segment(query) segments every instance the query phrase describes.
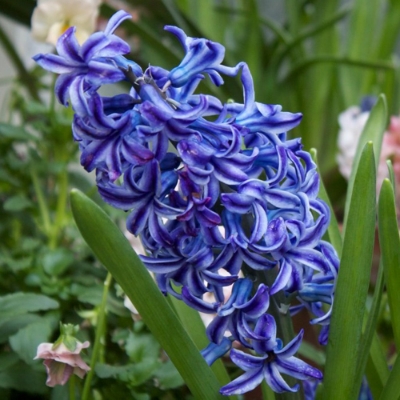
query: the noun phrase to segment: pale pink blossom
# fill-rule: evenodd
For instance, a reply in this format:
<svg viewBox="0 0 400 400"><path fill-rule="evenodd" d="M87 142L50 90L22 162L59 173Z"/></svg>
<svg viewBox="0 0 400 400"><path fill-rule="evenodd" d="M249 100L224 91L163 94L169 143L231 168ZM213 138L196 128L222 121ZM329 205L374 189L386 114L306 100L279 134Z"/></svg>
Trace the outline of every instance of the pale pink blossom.
<svg viewBox="0 0 400 400"><path fill-rule="evenodd" d="M74 351L69 350L63 343L61 343L55 347L53 343L43 343L38 346L37 353L35 359L44 359L43 363L46 367L48 378L47 376L46 385L52 387L59 385L63 385L68 381L73 373L82 379L90 368L82 359L79 353L80 353L83 348L89 347L90 343L87 341L83 343L76 341L76 346Z"/></svg>
<svg viewBox="0 0 400 400"><path fill-rule="evenodd" d="M339 169L342 175L348 180L350 176L353 164L353 162L356 152L359 139L369 116L369 112L363 112L360 107L352 106L339 115L338 121L339 123L340 129L338 137L338 144L339 152L336 157Z"/></svg>
<svg viewBox="0 0 400 400"><path fill-rule="evenodd" d="M101 0L38 0L37 5L32 15L31 23L32 35L36 40L56 45L58 39L70 26L76 26L76 35L78 42L82 44L95 30Z"/></svg>

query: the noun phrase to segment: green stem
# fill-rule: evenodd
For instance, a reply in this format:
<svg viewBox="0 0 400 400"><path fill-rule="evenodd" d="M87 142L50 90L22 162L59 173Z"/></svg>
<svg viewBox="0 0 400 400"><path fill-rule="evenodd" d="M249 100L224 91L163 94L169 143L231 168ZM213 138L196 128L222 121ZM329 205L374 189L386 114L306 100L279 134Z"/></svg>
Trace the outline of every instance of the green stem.
<svg viewBox="0 0 400 400"><path fill-rule="evenodd" d="M69 380L69 400L74 400L76 399L75 392L75 385L76 381L75 376L76 375L72 374Z"/></svg>
<svg viewBox="0 0 400 400"><path fill-rule="evenodd" d="M32 168L31 172L31 176L35 192L37 199L42 220L43 225L43 229L46 235L51 240L51 226L49 209L48 209L42 189L40 186L36 170Z"/></svg>
<svg viewBox="0 0 400 400"><path fill-rule="evenodd" d="M40 101L37 88L34 79L25 67L21 59L15 49L13 44L8 37L5 32L0 25L0 42L8 56L18 73L18 75L21 81L25 86L29 93L32 98L37 101Z"/></svg>
<svg viewBox="0 0 400 400"><path fill-rule="evenodd" d="M275 400L275 394L273 391L265 381L263 381L261 385L263 400Z"/></svg>
<svg viewBox="0 0 400 400"><path fill-rule="evenodd" d="M102 344L101 342L105 332L106 306L108 294L112 279L112 275L108 273L105 281L101 303L99 309L98 317L97 326L95 334L95 339L90 365L90 370L87 376L84 384L82 396L82 400L88 400L89 398L91 383L94 373L95 366L99 355Z"/></svg>
<svg viewBox="0 0 400 400"><path fill-rule="evenodd" d="M67 204L68 192L68 175L67 171L66 164L59 176L58 181L59 187L57 203L56 210L56 214L51 236L49 243L49 248L55 248L56 246L59 235L59 233L63 226L65 217L65 212Z"/></svg>

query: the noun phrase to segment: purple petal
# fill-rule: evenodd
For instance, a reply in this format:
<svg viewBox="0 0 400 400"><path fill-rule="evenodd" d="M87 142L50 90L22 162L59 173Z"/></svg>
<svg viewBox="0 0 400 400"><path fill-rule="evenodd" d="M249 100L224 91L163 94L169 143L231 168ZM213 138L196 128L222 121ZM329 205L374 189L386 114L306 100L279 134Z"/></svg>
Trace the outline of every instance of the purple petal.
<svg viewBox="0 0 400 400"><path fill-rule="evenodd" d="M80 47L75 35L76 27L70 27L61 35L57 42L56 49L58 54L62 57L79 63L83 63L83 60L80 54Z"/></svg>
<svg viewBox="0 0 400 400"><path fill-rule="evenodd" d="M304 332L302 329L297 336L288 343L285 347L280 350L276 350L274 353L280 357L286 358L291 357L297 352L301 344Z"/></svg>
<svg viewBox="0 0 400 400"><path fill-rule="evenodd" d="M122 22L127 19L132 18L131 14L130 14L123 10L121 10L117 12L110 18L104 31L105 36L111 35Z"/></svg>
<svg viewBox="0 0 400 400"><path fill-rule="evenodd" d="M271 285L270 294L272 295L276 293L285 288L291 276L292 272L292 268L290 264L285 261L285 259L281 259L280 264L278 276L276 277L274 282L272 286Z"/></svg>
<svg viewBox="0 0 400 400"><path fill-rule="evenodd" d="M263 378L262 368L253 370L247 372L234 380L220 389L220 393L224 395L235 395L242 394L248 392L252 390L256 387L262 382Z"/></svg>
<svg viewBox="0 0 400 400"><path fill-rule="evenodd" d="M58 74L73 73L77 74L81 73L85 73L86 69L87 69L86 65L81 62L71 61L73 60L67 60L64 58L57 55L51 54L38 54L33 57L34 61L39 64L42 68L51 72L58 73Z"/></svg>
<svg viewBox="0 0 400 400"><path fill-rule="evenodd" d="M290 392L297 392L299 388L299 384L297 384L291 388L284 380L280 374L278 369L275 363L270 363L266 362L263 370L263 374L266 381L273 391L277 393L281 393L289 391Z"/></svg>
<svg viewBox="0 0 400 400"><path fill-rule="evenodd" d="M288 359L281 359L279 356L276 362L277 368L280 372L288 375L298 379L304 380L310 378L314 378L320 380L323 378L323 374L317 369L313 367L301 360L295 357L292 357Z"/></svg>
<svg viewBox="0 0 400 400"><path fill-rule="evenodd" d="M230 356L231 360L241 369L247 372L252 370L261 368L264 364L264 360L268 357L266 355L261 357L252 355L236 349L232 349Z"/></svg>

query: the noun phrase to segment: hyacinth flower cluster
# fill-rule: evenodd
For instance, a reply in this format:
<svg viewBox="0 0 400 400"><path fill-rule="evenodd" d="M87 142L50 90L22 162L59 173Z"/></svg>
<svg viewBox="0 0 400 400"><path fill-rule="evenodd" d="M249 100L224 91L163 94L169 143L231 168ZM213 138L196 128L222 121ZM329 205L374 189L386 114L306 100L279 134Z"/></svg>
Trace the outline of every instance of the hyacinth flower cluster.
<svg viewBox="0 0 400 400"><path fill-rule="evenodd" d="M275 392L296 391L300 385L288 386L281 373L302 380L321 380L323 373L294 356L302 342L303 331L286 344L278 337L276 320L269 310L276 294L283 292L287 301L286 308L293 314L305 307L314 315L310 323L322 325L320 341L326 344L339 260L332 246L321 239L327 228L330 216L328 206L318 198L319 176L310 154L303 150L300 139L287 139L287 132L300 123L302 115L283 111L281 106L256 103L252 76L245 62L232 67L222 65L225 50L222 45L205 39L188 37L181 29L169 25L165 29L177 37L185 52L182 62L170 71L157 66L150 66L145 70L124 56L130 52L129 45L114 34L115 29L130 15L120 10L110 20L104 32L96 32L80 46L71 27L59 39L56 48L58 54L40 54L34 57L43 68L58 74L55 90L59 101L66 106L70 104L74 111L73 136L80 148L82 166L89 172L95 170L98 189L104 201L127 212L127 229L141 239L147 255L141 257L144 264L154 274L160 290L181 300L198 311L216 315L206 331L211 344L201 353L209 364L229 352L232 361L245 372L220 390L225 395L247 393L264 380ZM223 102L214 96L196 93L199 82L208 77L215 86L223 85L223 76L240 76L243 89L243 102L231 101ZM111 97L105 97L98 92L102 85L129 82L131 90ZM223 289L232 285L231 297L225 301ZM259 277L270 276L270 281L255 285ZM215 301L206 301L204 294L213 293ZM232 349L232 342L237 342L240 349Z"/></svg>

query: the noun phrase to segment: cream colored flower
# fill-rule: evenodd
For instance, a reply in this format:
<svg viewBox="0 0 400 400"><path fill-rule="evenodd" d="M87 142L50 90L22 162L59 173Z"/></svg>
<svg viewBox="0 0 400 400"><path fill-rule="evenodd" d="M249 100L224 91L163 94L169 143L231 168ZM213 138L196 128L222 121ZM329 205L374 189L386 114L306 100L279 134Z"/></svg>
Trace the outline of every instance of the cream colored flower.
<svg viewBox="0 0 400 400"><path fill-rule="evenodd" d="M339 115L339 121L340 129L338 139L338 144L339 152L337 155L337 161L341 174L348 180L350 176L354 158L356 152L359 139L369 116L369 112L362 112L360 107L352 106Z"/></svg>
<svg viewBox="0 0 400 400"><path fill-rule="evenodd" d="M76 26L76 36L79 43L81 44L94 32L97 18L99 13L99 7L102 0L38 0L37 6L34 10L31 21L32 35L36 40L50 43L55 45L58 39L70 26Z"/></svg>

